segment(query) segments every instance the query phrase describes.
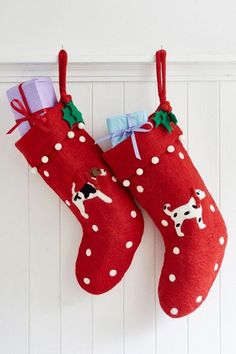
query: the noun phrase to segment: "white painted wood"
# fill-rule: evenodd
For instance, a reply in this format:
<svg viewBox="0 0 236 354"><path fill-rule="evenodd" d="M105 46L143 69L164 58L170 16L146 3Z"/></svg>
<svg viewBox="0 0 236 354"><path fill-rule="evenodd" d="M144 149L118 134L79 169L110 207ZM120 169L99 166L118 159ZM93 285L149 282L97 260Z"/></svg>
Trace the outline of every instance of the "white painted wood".
<svg viewBox="0 0 236 354"><path fill-rule="evenodd" d="M72 95L74 104L78 107L79 111L82 113L86 128L86 130L90 133L88 134L92 134L93 125L92 120L92 109L93 111L92 102L92 82L85 83L83 82L81 83L78 79L77 82L69 82L67 85L67 91Z"/></svg>
<svg viewBox="0 0 236 354"><path fill-rule="evenodd" d="M29 326L29 297L28 293L29 285L29 238L28 193L28 170L26 162L17 153L13 143L18 135L14 136L6 136L5 134L11 124L11 112L6 103L6 99L5 92L8 85L0 83L0 101L1 107L0 132L1 136L0 143L0 193L1 197L0 210L0 313L0 353L3 354L28 354Z"/></svg>
<svg viewBox="0 0 236 354"><path fill-rule="evenodd" d="M41 352L46 354L58 352L60 347L59 334L60 336L60 325L59 321L60 317L59 280L59 201L58 197L43 182L39 175L34 175L30 173L29 184L29 208L30 256L29 268L30 276L30 280L29 295L30 299L29 308L30 312L29 316L30 326L30 353L34 354Z"/></svg>
<svg viewBox="0 0 236 354"><path fill-rule="evenodd" d="M145 231L141 245L125 278L117 287L107 294L96 296L89 295L78 286L74 273L74 266L82 233L80 225L66 207L38 176L28 175L28 168L23 158L13 145L19 135L16 131L10 137L2 134L13 124L13 117L5 96L5 90L16 82L35 76L51 75L56 83L56 66L52 64L0 64L0 99L1 109L0 130L2 137L0 141L0 193L2 202L0 208L0 354L111 354L234 354L236 349L234 334L236 311L235 305L236 289L234 230L235 232L235 157L234 136L236 112L234 106L236 91L236 65L232 63L187 63L171 63L168 69L168 96L185 136L185 142L193 159L214 197L220 202L229 229L229 241L220 281L218 277L205 303L193 314L182 319L174 320L165 315L158 304L157 286L163 260L164 246L158 231L145 213ZM137 63L75 63L69 66L68 79L68 92L72 93L74 100L84 117L88 131L96 138L106 134L106 117L110 115L141 110L153 111L157 106L154 64Z"/></svg>
<svg viewBox="0 0 236 354"><path fill-rule="evenodd" d="M188 150L196 166L213 196L219 202L219 83L215 82L189 82L188 87ZM189 317L189 350L191 354L196 354L204 352L211 354L220 354L220 316L219 277L213 286L207 299L199 309Z"/></svg>
<svg viewBox="0 0 236 354"><path fill-rule="evenodd" d="M148 350L150 354L155 354L155 320L156 284L154 268L154 226L147 214L144 212L145 228L141 244L136 254L132 265L125 278L124 299L124 330L125 334L124 345L124 352L128 354L136 353L141 354ZM145 111L150 112L155 106L155 87L153 83L132 83L126 82L124 88L124 102L125 112Z"/></svg>
<svg viewBox="0 0 236 354"><path fill-rule="evenodd" d="M236 208L235 200L236 192L235 174L236 158L235 135L235 122L234 118L236 114L236 108L234 104L235 100L236 86L236 82L225 82L220 84L220 171L220 198L221 208L227 224L229 237L228 245L224 262L221 273L221 300L220 304L221 316L220 331L221 329L221 354L234 354L236 346L236 338L233 330L236 326L236 304L235 300L236 292L236 276L235 257L236 241L235 237L236 229L236 220L235 222Z"/></svg>
<svg viewBox="0 0 236 354"><path fill-rule="evenodd" d="M61 202L60 232L61 234L60 251L61 295L60 293L61 303L61 354L67 354L69 349L71 354L84 353L88 354L92 353L92 296L86 293L83 289L78 286L74 270L78 249L82 236L82 230L75 217L70 212L66 205Z"/></svg>
<svg viewBox="0 0 236 354"><path fill-rule="evenodd" d="M60 243L59 247L60 251L60 287L61 309L61 350L60 354L68 354L68 347L71 354L84 353L88 354L92 353L92 296L79 287L76 278L74 270L79 246L82 238L82 229L76 218L71 213L67 206L61 200L60 207ZM88 132L92 133L92 83L81 84L69 83L67 89L68 93L72 95L74 102L83 115Z"/></svg>
<svg viewBox="0 0 236 354"><path fill-rule="evenodd" d="M91 81L95 82L112 81L151 81L154 83L156 79L155 67L154 63L139 62L135 61L131 62L124 62L120 61L114 62L74 62L69 61L68 66L67 75L68 81L80 82ZM236 61L198 62L181 61L179 62L167 62L167 76L170 81L203 81L236 80ZM0 75L1 81L12 83L23 81L29 78L40 76L50 76L54 81L58 81L57 66L56 60L54 63L44 62L46 63L0 63Z"/></svg>
<svg viewBox="0 0 236 354"><path fill-rule="evenodd" d="M154 225L144 211L145 228L142 241L140 246L136 253L134 260L125 278L124 297L124 353L131 354L135 353L140 354L147 352L151 354L155 354L155 321L156 281L154 275Z"/></svg>
<svg viewBox="0 0 236 354"><path fill-rule="evenodd" d="M124 330L123 326L124 316L123 310L124 306L123 290L124 284L122 280L116 287L106 294L97 296L93 296L93 354L111 354L109 353L119 354L123 352L124 338ZM123 113L123 83L93 83L93 135L95 139L107 134L106 121L106 117L114 115ZM104 149L111 148L111 143L107 141L100 145ZM114 225L115 229L119 225Z"/></svg>
<svg viewBox="0 0 236 354"><path fill-rule="evenodd" d="M173 353L178 354L188 354L188 321L187 317L173 320L162 311L156 294L156 299L157 303L156 308L156 353L167 354ZM167 89L168 94L167 99L170 101L173 108L173 112L177 118L180 126L184 134L185 145L187 145L187 82L168 82ZM156 243L155 246L155 268L156 288L157 288L164 258L164 245L161 234L157 228L155 228Z"/></svg>

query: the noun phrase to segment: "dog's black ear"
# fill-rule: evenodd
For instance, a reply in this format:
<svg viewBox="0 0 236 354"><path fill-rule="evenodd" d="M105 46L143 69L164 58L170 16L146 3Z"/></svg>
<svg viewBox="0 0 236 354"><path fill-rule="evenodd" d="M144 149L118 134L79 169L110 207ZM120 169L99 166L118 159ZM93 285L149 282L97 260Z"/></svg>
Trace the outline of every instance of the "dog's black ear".
<svg viewBox="0 0 236 354"><path fill-rule="evenodd" d="M100 170L96 168L92 168L90 171L92 177L96 177L100 174Z"/></svg>

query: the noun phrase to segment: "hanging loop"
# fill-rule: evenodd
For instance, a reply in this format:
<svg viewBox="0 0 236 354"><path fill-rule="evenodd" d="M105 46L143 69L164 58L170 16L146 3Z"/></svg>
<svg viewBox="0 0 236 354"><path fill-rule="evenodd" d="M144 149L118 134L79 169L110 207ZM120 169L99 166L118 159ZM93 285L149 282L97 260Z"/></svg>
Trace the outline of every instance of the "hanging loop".
<svg viewBox="0 0 236 354"><path fill-rule="evenodd" d="M173 125L177 125L177 120L176 116L172 112L172 108L169 101L166 100L166 50L162 49L156 52L156 66L157 84L158 94L160 103L156 111L149 116L149 119L152 119L155 123L156 128L161 125L170 133L173 129Z"/></svg>
<svg viewBox="0 0 236 354"><path fill-rule="evenodd" d="M162 49L156 52L156 65L157 85L158 93L160 102L159 106L156 111L158 111L162 110L169 113L172 111L172 108L169 101L166 100L166 58L167 52L163 49Z"/></svg>
<svg viewBox="0 0 236 354"><path fill-rule="evenodd" d="M66 79L67 61L67 52L63 49L61 50L60 51L58 56L59 74L59 85L60 91L61 101L65 104L71 101L72 99L72 97L66 93Z"/></svg>

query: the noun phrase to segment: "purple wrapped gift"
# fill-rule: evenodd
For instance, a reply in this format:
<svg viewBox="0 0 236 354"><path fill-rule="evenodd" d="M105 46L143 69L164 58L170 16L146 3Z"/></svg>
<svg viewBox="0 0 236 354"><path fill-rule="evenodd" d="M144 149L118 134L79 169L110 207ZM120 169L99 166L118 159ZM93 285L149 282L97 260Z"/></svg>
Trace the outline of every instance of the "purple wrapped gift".
<svg viewBox="0 0 236 354"><path fill-rule="evenodd" d="M27 101L28 106L30 113L34 113L43 109L53 107L57 102L57 100L53 85L53 84L50 78L36 78L25 82L21 85L25 97ZM19 90L19 84L7 90L7 96L10 103L14 100L19 100L25 107L24 102L21 94ZM27 121L19 124L19 130L22 137L30 128L30 125ZM21 118L24 118L24 115L16 110L12 106L12 110L16 121Z"/></svg>

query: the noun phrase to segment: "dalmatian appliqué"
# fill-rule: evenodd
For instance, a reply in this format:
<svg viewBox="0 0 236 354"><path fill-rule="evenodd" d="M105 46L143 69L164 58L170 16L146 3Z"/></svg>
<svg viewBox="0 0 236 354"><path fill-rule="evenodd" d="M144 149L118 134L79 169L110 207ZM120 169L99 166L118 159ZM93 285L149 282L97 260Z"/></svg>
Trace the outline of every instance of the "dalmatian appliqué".
<svg viewBox="0 0 236 354"><path fill-rule="evenodd" d="M178 207L171 211L169 208L172 206L169 204L165 204L163 208L164 213L169 216L174 221L175 227L176 232L179 237L183 237L185 235L184 234L181 230L182 225L185 220L190 219L196 219L199 229L204 229L206 226L203 221L202 216L202 207L199 201L200 200L204 199L206 195L204 191L202 191L199 189L195 189L196 197L195 199L195 197L192 196L187 203L183 205ZM197 198L198 200L198 204L197 202L196 198Z"/></svg>
<svg viewBox="0 0 236 354"><path fill-rule="evenodd" d="M84 203L89 200L94 198L97 197L106 203L112 203L112 199L101 191L97 189L97 188L94 184L89 181L78 191L76 191L76 186L74 182L72 184L72 201L76 206L79 210L81 214L85 219L89 219L89 216L86 212ZM97 177L107 176L105 169L93 168L92 168L90 172L91 176L91 180L92 180L96 181Z"/></svg>

